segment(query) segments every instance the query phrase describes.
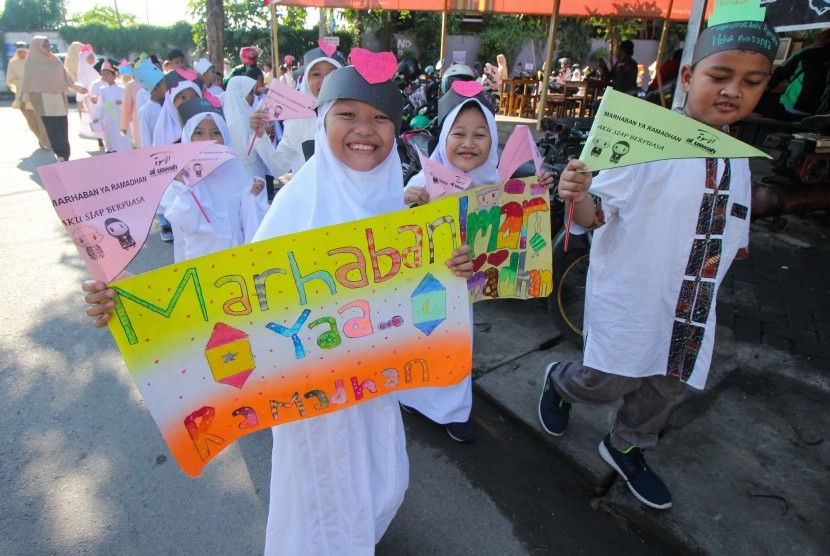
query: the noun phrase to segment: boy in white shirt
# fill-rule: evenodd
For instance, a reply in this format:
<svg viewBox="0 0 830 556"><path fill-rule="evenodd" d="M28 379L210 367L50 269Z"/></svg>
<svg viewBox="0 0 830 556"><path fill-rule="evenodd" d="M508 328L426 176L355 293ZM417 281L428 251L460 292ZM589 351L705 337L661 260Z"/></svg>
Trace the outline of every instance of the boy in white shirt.
<svg viewBox="0 0 830 556"><path fill-rule="evenodd" d="M745 256L748 241L751 188L747 159L698 159L659 161L603 171L595 180L578 159L570 162L559 183L559 193L569 206L574 202L574 224L584 229L595 229L586 293L584 361L547 365L538 414L544 430L557 437L565 432L572 403L603 404L622 399L613 429L599 445L600 455L625 481L638 500L655 509L668 509L672 504L669 489L646 463L642 450L653 447L672 410L684 399L688 385L702 390L710 365L714 341L716 291L734 258ZM762 21L739 21L712 26L700 34L691 64L680 69L681 88L688 94L684 114L719 131L750 114L766 87L779 41L774 31Z"/></svg>
<svg viewBox="0 0 830 556"><path fill-rule="evenodd" d="M121 134L121 113L124 95L124 88L116 80L117 71L108 61L104 61L101 67L101 84L97 89L97 97L93 114L94 118L93 123L100 123L104 129L104 143L107 152L130 150L132 146L126 136Z"/></svg>

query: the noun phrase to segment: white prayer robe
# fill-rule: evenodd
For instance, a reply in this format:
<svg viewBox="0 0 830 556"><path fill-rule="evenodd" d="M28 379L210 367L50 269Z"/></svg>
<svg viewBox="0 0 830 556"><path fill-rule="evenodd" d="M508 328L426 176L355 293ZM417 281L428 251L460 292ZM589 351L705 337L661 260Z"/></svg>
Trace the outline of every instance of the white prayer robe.
<svg viewBox="0 0 830 556"><path fill-rule="evenodd" d="M267 174L280 176L286 172L274 174L271 168L272 164L277 170L281 169L276 152L267 135L254 142L254 147L249 154L248 150L256 132L250 127L250 119L254 111L254 107L247 104L246 97L256 84L255 80L246 76L235 76L229 80L226 92L223 98L223 111L234 142L235 152L242 162L248 175L252 177L261 177Z"/></svg>
<svg viewBox="0 0 830 556"><path fill-rule="evenodd" d="M682 159L661 161L602 171L593 181L591 192L601 198L606 224L594 232L587 283L584 328L585 339L584 364L604 372L633 377L670 374L684 380L692 387L703 389L709 371L715 335L717 289L733 260L748 244L751 192L750 172L746 159L731 159L731 178L728 190L717 191L721 208L707 205L714 191L706 188L706 159ZM717 184L721 182L724 170L724 160L717 160Z"/></svg>
<svg viewBox="0 0 830 556"><path fill-rule="evenodd" d="M316 118L303 118L283 121L283 135L273 155L266 154L269 149L273 152L274 150L267 135L260 137L254 142L254 147L268 166L271 175L278 177L288 172L297 173L307 161L302 146L307 141L314 141L316 132ZM306 73L317 64L325 61L340 69L341 64L332 58L322 57L315 60L303 68ZM303 79L299 91L315 99L308 85L307 80Z"/></svg>
<svg viewBox="0 0 830 556"><path fill-rule="evenodd" d="M139 148L149 148L153 146L153 133L158 120L162 111L162 105L156 102L151 100L142 105L138 111L140 138Z"/></svg>
<svg viewBox="0 0 830 556"><path fill-rule="evenodd" d="M209 254L250 242L269 207L265 188L255 197L251 191L252 182L238 159L231 159L200 180L191 172L188 185L174 179L165 193L165 197L173 197L164 213L171 224L174 236L174 260L178 262ZM190 142L189 138L196 126L208 115L203 113L192 117L183 128L183 142ZM224 136L230 137L225 122L215 114L210 114Z"/></svg>
<svg viewBox="0 0 830 556"><path fill-rule="evenodd" d="M90 64L87 60L89 52L80 52L79 64L77 70L78 82L89 90L87 94L80 93L76 93L76 104L80 113L81 119L81 135L90 138L103 138L102 126L97 124L92 124L95 103L91 100L97 96L97 89L106 82L101 81L99 73L94 68L94 64Z"/></svg>
<svg viewBox="0 0 830 556"><path fill-rule="evenodd" d="M103 84L97 91L98 98L94 110L94 117L103 127L104 135L103 139L107 151L121 151L133 149L130 140L120 133L121 111L124 94L124 88L117 83L111 85Z"/></svg>
<svg viewBox="0 0 830 556"><path fill-rule="evenodd" d="M265 555L303 554L339 556L371 555L402 502L408 483L408 463L402 419L395 394L388 394L339 411L274 427L269 515L266 533ZM404 208L400 162L396 149L392 149L386 160L369 172L357 172L346 167L331 153L322 124L331 102L319 109L316 138L317 152L277 196L254 239L256 241L313 228L355 220Z"/></svg>
<svg viewBox="0 0 830 556"><path fill-rule="evenodd" d="M494 115L476 99L469 99L461 103L449 112L443 123L439 137L439 141L429 159L452 169L457 173L466 175L473 180L472 187L498 182L498 135ZM451 128L463 106L471 102L478 103L485 116L491 138L496 138L491 144L487 160L480 166L468 172L464 172L452 165L447 154L446 145ZM416 410L434 422L441 424L469 421L472 405L472 377L469 375L460 382L452 386L440 387L429 387L399 391L399 399L401 403ZM425 175L423 170L411 178L407 187L417 186L424 187Z"/></svg>

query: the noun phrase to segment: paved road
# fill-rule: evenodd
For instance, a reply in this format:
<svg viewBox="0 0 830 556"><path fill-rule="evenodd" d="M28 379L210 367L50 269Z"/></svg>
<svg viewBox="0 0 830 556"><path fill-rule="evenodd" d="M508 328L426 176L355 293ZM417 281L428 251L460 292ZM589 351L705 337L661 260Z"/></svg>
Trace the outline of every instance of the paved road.
<svg viewBox="0 0 830 556"><path fill-rule="evenodd" d="M209 465L199 479L190 479L176 467L125 368L108 332L89 327L78 287L87 274L39 184L36 167L54 161L53 154L39 149L19 113L0 103L0 235L4 257L0 276L4 332L0 340L3 441L0 450L0 555L88 554L107 555L261 554L268 497L270 435L259 433L243 438ZM473 411L480 435L472 445L455 445L441 429L414 416L406 416L412 474L406 501L378 549L378 554L435 554L462 555L663 553L661 548L624 528L606 513L592 510L592 487L542 445L479 398ZM137 272L172 262L172 247L159 241L155 232L131 269ZM95 154L96 143L76 138L77 120L71 119L73 158ZM527 307L530 313L544 311L538 303Z"/></svg>

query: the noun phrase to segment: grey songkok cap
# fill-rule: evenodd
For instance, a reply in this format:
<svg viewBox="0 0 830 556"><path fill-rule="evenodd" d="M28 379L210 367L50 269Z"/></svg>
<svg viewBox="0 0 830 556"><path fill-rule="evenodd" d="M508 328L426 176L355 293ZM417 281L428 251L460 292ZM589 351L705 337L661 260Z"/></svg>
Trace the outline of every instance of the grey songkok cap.
<svg viewBox="0 0 830 556"><path fill-rule="evenodd" d="M375 84L368 83L358 72L354 66L347 66L336 70L325 77L318 98L316 107L320 107L327 102L342 99L349 99L365 102L379 110L388 116L395 126L396 135L400 133L400 129L403 109L403 99L400 91L390 80Z"/></svg>
<svg viewBox="0 0 830 556"><path fill-rule="evenodd" d="M709 27L700 33L695 46L692 59L692 67L704 58L717 53L730 50L743 50L761 53L771 61L773 61L780 41L774 30L765 21L734 21Z"/></svg>

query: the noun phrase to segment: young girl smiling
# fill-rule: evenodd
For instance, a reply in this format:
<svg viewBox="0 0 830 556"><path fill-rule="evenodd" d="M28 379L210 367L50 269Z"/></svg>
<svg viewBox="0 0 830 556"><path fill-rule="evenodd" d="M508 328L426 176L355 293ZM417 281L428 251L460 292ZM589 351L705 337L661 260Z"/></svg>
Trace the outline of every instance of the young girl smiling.
<svg viewBox="0 0 830 556"><path fill-rule="evenodd" d="M471 187L499 182L497 132L493 108L488 97L481 89L465 89L463 85L453 84L452 88L439 99L438 114L440 129L438 144L430 155L430 159L472 179ZM424 388L399 392L399 398L405 409L417 411L436 423L442 424L451 438L459 442L470 442L474 437L474 429L469 419L472 405L472 381L470 376L454 386L438 388ZM426 177L423 170L411 179L405 191L406 203L426 204L431 199L424 186ZM541 183L549 188L553 187L553 176L547 172L540 172L538 176Z"/></svg>

